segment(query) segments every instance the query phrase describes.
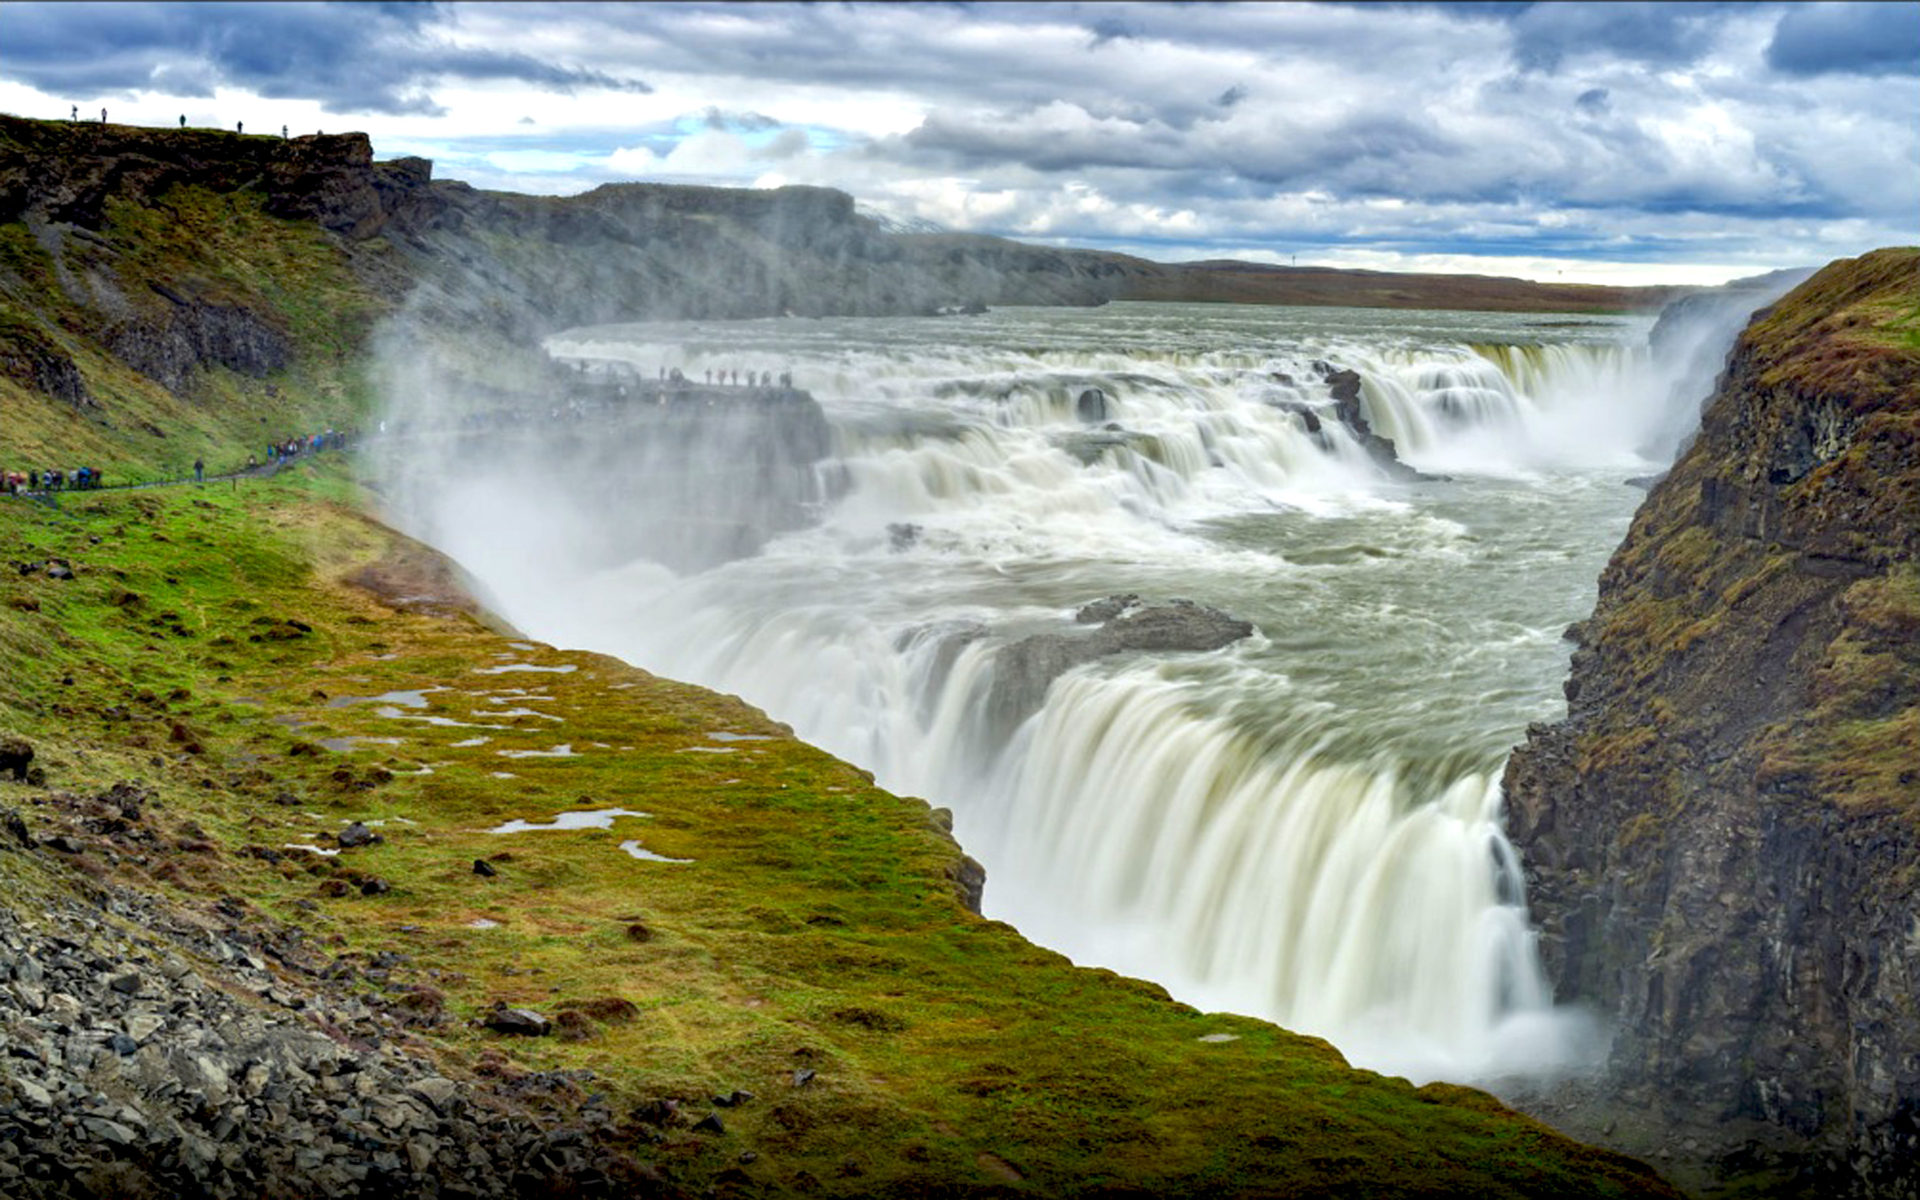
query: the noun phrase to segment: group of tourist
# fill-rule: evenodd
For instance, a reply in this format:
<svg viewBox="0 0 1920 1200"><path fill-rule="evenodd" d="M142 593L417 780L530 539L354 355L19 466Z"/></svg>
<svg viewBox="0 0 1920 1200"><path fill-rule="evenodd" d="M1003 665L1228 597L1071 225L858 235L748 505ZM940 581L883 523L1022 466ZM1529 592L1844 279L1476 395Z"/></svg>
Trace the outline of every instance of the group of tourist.
<svg viewBox="0 0 1920 1200"><path fill-rule="evenodd" d="M350 434L329 429L322 432L304 436L295 436L267 445L267 462L274 463L297 456L302 453L341 448L348 444ZM256 462L250 457L248 467L257 466Z"/></svg>
<svg viewBox="0 0 1920 1200"><path fill-rule="evenodd" d="M78 105L71 105L70 120L77 123L80 119ZM283 140L290 140L290 134L289 127L283 123L281 134ZM103 107L100 112L100 124L107 124L108 110ZM178 119L179 127L184 130L187 126L187 118L185 114L181 114ZM236 123L236 134L244 134L244 122L240 121Z"/></svg>
<svg viewBox="0 0 1920 1200"><path fill-rule="evenodd" d="M101 472L95 467L77 467L68 472L56 469L41 470L35 469L22 473L0 469L0 492L11 495L18 495L25 492L56 492L64 490L90 490L100 487Z"/></svg>
<svg viewBox="0 0 1920 1200"><path fill-rule="evenodd" d="M50 494L65 491L93 490L102 487L102 472L98 467L84 466L66 470L51 469L20 472L0 468L0 495ZM318 433L290 437L267 444L265 464L276 465L304 454L343 448L351 444L356 436L353 432L328 429ZM192 478L196 483L205 480L205 462L197 457L192 466ZM257 456L249 455L245 470L254 470L263 464Z"/></svg>
<svg viewBox="0 0 1920 1200"><path fill-rule="evenodd" d="M705 383L710 386L739 386L769 388L776 386L774 373L770 371L759 372L747 371L743 382L741 371L734 369L724 369L717 372L712 369L705 369ZM792 389L792 378L790 373L782 372L778 378L778 386L785 389ZM661 367L659 379L668 382L669 376L666 367ZM672 381L679 382L683 377L677 367L672 373Z"/></svg>

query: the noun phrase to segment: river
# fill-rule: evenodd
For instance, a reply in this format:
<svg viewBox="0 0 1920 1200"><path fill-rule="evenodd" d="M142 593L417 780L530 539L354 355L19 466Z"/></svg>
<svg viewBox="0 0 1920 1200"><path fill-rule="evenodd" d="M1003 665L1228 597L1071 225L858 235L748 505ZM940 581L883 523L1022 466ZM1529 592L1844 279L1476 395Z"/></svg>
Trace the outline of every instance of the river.
<svg viewBox="0 0 1920 1200"><path fill-rule="evenodd" d="M504 616L531 635L743 696L815 743L876 773L880 785L952 808L959 841L988 868L984 911L1076 960L1151 979L1200 1008L1248 1013L1330 1039L1355 1063L1414 1077L1472 1080L1577 1067L1596 1051L1591 1023L1551 1004L1525 914L1520 871L1501 827L1499 770L1528 723L1558 717L1569 650L1561 631L1591 610L1597 576L1644 493L1624 481L1659 469L1674 447L1673 371L1649 358L1646 318L1118 303L1095 309L1009 308L974 317L757 321L592 327L551 338L550 352L603 370L788 372L827 412L834 440L813 525L775 538L759 554L698 572L572 558L536 494L493 486L469 463L461 487L427 491L406 523L475 572ZM1255 636L1213 653L1115 655L1061 676L1016 729L991 719L995 655L1027 635L1071 630L1080 605L1116 593L1210 604L1255 624ZM1368 419L1427 480L1394 482L1335 419L1319 361L1359 372ZM614 505L587 519L615 523L662 519ZM1076 402L1090 388L1105 398L1091 422Z"/></svg>

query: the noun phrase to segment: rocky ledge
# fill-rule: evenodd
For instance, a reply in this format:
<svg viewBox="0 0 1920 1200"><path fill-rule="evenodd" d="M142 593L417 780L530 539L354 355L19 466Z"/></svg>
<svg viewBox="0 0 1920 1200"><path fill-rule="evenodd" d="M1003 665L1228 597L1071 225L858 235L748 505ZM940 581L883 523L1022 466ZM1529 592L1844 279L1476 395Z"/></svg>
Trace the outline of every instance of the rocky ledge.
<svg viewBox="0 0 1920 1200"><path fill-rule="evenodd" d="M1132 651L1197 653L1217 650L1254 634L1254 625L1216 609L1183 599L1148 604L1135 594L1109 596L1085 605L1076 612L1075 623L1095 629L1034 634L1004 647L994 657L994 678L988 701L992 728L1003 738L1038 710L1052 682L1067 671L1108 656Z"/></svg>
<svg viewBox="0 0 1920 1200"><path fill-rule="evenodd" d="M1568 1129L1649 1157L1695 1188L1732 1180L1769 1195L1914 1196L1920 1139L1920 675L1920 525L1920 250L1902 248L1833 263L1754 320L1737 343L1691 447L1654 488L1602 577L1595 615L1577 627L1566 721L1530 729L1504 778L1513 835L1526 863L1529 896L1559 1000L1596 1005L1615 1021L1607 1079L1574 1101L1532 1106Z"/></svg>

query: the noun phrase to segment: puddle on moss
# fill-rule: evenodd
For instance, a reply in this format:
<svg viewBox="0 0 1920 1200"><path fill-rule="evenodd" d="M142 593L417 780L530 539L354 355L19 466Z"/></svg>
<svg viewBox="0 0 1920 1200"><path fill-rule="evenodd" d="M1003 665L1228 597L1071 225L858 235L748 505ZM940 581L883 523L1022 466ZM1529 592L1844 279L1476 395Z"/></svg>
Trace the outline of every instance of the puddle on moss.
<svg viewBox="0 0 1920 1200"><path fill-rule="evenodd" d="M631 839L620 844L619 848L637 860L682 864L694 862L689 858L673 858L648 850L637 840Z"/></svg>
<svg viewBox="0 0 1920 1200"><path fill-rule="evenodd" d="M562 674L571 673L577 670L577 666L573 664L565 664L553 666L545 666L522 663L508 663L491 667L474 669L474 673L486 675L496 675L514 672L533 672Z"/></svg>
<svg viewBox="0 0 1920 1200"><path fill-rule="evenodd" d="M711 740L723 742L761 742L774 740L771 736L763 735L745 734L728 731L710 731L705 735Z"/></svg>
<svg viewBox="0 0 1920 1200"><path fill-rule="evenodd" d="M364 703L380 703L408 708L425 708L429 702L424 698L429 694L449 690L444 685L419 689L391 691L373 696L338 696L328 701L328 708L342 708Z"/></svg>
<svg viewBox="0 0 1920 1200"><path fill-rule="evenodd" d="M375 715L389 719L419 722L440 727L498 729L507 729L511 727L460 721L450 718L432 715L420 715L405 713L398 706L387 705L375 710Z"/></svg>
<svg viewBox="0 0 1920 1200"><path fill-rule="evenodd" d="M548 750L500 750L495 752L500 756L518 759L539 758L565 758L578 756L570 744L559 744Z"/></svg>
<svg viewBox="0 0 1920 1200"><path fill-rule="evenodd" d="M502 710L477 710L470 715L478 718L503 719L524 716L541 718L551 721L564 723L565 718L522 707Z"/></svg>
<svg viewBox="0 0 1920 1200"><path fill-rule="evenodd" d="M493 834L505 834L532 831L574 831L588 829L610 829L614 819L622 817L643 818L650 817L648 813L620 808L573 811L558 814L550 823L536 823L521 819L514 819L487 831Z"/></svg>
<svg viewBox="0 0 1920 1200"><path fill-rule="evenodd" d="M400 745L404 739L385 737L344 736L318 739L318 744L332 753L349 753L360 745Z"/></svg>

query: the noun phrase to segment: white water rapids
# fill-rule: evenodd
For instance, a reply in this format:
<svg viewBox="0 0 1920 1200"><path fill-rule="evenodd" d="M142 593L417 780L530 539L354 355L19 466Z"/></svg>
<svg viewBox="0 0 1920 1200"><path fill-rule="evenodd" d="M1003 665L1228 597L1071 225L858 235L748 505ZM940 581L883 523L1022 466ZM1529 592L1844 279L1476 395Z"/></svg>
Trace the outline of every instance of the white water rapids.
<svg viewBox="0 0 1920 1200"><path fill-rule="evenodd" d="M415 463L396 516L476 574L500 612L534 637L613 653L649 669L745 696L813 742L875 771L881 785L953 808L958 839L988 868L985 910L1077 960L1156 980L1198 1007L1249 1013L1329 1038L1357 1063L1421 1078L1479 1079L1572 1067L1592 1049L1579 1017L1553 1008L1536 959L1516 861L1500 827L1499 769L1528 722L1556 717L1567 652L1560 631L1590 610L1596 576L1642 495L1622 481L1660 468L1659 431L1676 428L1667 379L1647 357L1644 320L1117 303L1098 310L1009 309L974 318L660 324L580 330L551 340L553 353L654 376L663 368L790 372L832 419L841 492L812 527L776 538L759 555L683 576L648 562L585 562L586 524L668 520L644 505L558 507L470 457L442 477ZM1256 624L1256 637L1208 654L1119 654L1060 676L1032 717L1010 731L988 721L996 655L1026 634L1070 631L1077 606L1122 591L1211 604ZM1390 483L1337 421L1314 359L1360 371L1369 420L1434 481ZM1103 420L1083 425L1074 398L1097 386L1111 404ZM434 394L415 385L395 413L415 417ZM557 462L541 467L561 488L590 487Z"/></svg>

